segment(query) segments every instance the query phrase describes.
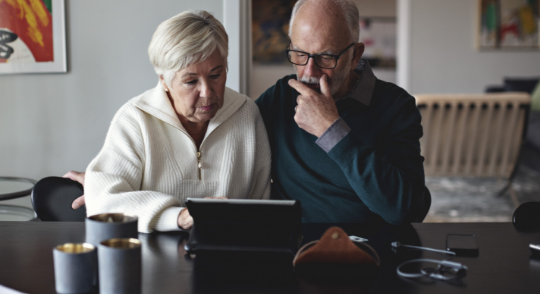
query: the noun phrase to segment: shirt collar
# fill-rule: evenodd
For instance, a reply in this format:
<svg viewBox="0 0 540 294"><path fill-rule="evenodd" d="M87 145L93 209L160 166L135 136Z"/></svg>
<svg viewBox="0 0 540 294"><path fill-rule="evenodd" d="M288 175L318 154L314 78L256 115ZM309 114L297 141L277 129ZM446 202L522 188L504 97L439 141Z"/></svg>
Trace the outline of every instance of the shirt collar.
<svg viewBox="0 0 540 294"><path fill-rule="evenodd" d="M359 76L359 77L352 91L346 96L342 99L352 98L362 103L367 106L369 106L372 96L375 85L376 79L370 66L368 61L362 58L354 70Z"/></svg>

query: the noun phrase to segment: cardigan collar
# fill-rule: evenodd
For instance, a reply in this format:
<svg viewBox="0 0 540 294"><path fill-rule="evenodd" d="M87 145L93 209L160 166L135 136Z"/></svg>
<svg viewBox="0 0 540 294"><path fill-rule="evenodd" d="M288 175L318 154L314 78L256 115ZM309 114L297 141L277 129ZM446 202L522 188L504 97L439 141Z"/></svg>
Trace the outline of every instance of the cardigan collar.
<svg viewBox="0 0 540 294"><path fill-rule="evenodd" d="M141 95L139 99L135 102L135 106L147 113L187 133L185 129L177 116L176 112L164 90L160 82L158 82L157 86ZM206 132L205 139L210 133L231 116L245 103L247 96L237 93L237 92L226 87L224 95L224 103L222 107L210 121Z"/></svg>

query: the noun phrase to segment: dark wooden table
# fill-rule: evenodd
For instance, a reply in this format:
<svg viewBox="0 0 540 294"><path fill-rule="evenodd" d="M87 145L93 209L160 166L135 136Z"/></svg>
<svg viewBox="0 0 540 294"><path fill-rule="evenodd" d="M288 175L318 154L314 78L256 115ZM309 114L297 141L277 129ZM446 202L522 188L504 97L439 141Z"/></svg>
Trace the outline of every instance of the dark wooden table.
<svg viewBox="0 0 540 294"><path fill-rule="evenodd" d="M341 225L348 233L367 238L380 255L382 263L376 276L369 281L339 283L322 279L314 281L295 275L290 262L293 257L265 258L244 258L233 256L226 258L210 258L199 255L193 258L186 256L183 248L187 235L183 233L139 234L143 247L143 293L334 293L540 293L540 260L532 258L528 247L529 243L540 243L540 232L517 232L510 223L428 224L400 227L367 228L356 225ZM52 247L69 242L83 242L85 235L84 223L22 222L0 222L0 284L25 293L55 293ZM390 244L395 241L405 244L444 248L446 233L476 234L480 253L478 257L457 257L453 259L470 267L467 277L451 282L403 279L396 275L396 266L403 261L421 257L443 259L443 254L406 250L393 251ZM328 225L304 225L304 242L319 238Z"/></svg>

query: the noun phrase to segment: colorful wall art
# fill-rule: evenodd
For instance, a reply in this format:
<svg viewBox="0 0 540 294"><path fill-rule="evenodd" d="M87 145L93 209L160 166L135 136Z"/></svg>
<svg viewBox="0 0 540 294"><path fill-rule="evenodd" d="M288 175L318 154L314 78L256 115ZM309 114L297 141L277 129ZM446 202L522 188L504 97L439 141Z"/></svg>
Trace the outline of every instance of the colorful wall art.
<svg viewBox="0 0 540 294"><path fill-rule="evenodd" d="M540 0L479 0L479 13L478 24L479 24L477 45L481 49L540 49Z"/></svg>
<svg viewBox="0 0 540 294"><path fill-rule="evenodd" d="M64 6L64 0L0 0L0 74L25 73L60 72L66 72L65 51Z"/></svg>

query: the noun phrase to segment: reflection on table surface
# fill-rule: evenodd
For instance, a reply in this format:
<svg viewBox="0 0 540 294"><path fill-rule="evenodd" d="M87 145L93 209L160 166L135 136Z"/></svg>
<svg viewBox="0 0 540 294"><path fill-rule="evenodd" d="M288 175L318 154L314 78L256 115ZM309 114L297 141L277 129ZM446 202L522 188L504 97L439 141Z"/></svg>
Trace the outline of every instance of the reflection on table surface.
<svg viewBox="0 0 540 294"><path fill-rule="evenodd" d="M479 224L417 224L401 227L388 226L377 228L368 228L358 225L339 225L349 234L369 239L368 243L379 253L382 264L373 278L341 282L323 279L315 280L299 276L292 270L292 255L236 254L200 254L188 256L183 248L187 240L188 233L167 233L139 234L143 250L143 293L536 293L540 287L540 262L530 258L529 243L540 243L540 232L518 232L508 223L483 223ZM52 258L52 248L59 244L84 241L84 223L2 222L0 228L0 284L27 293L54 293L54 278ZM430 280L420 281L399 278L396 274L396 266L403 261L421 257L440 259L446 258L441 254L409 250L392 250L391 242L397 241L406 244L444 249L446 233L476 234L480 255L476 258L457 257L453 260L469 266L469 274L462 279L451 283ZM318 239L330 225L320 224L305 224L304 229L304 242Z"/></svg>
<svg viewBox="0 0 540 294"><path fill-rule="evenodd" d="M190 293L256 293L261 291L271 293L311 293L315 290L320 293L356 293L361 290L365 290L378 281L378 274L374 273L375 279L367 281L360 277L356 280L315 280L295 275L292 264L293 256L288 254L222 253L200 253L194 256L186 255L184 248L188 235L184 233L164 233L160 234L138 234L143 244L143 254L144 274L143 286L147 294L155 290L155 281L159 280L159 289L185 289L188 284ZM369 244L375 248L383 261L395 264L405 259L421 257L421 253L413 251L406 251L396 255L389 246L390 242L397 240L410 244L420 244L420 240L414 228L410 226L399 228L390 226L377 229L368 229L353 225L341 225L349 235L363 236L369 239ZM304 238L303 243L318 239L330 225L304 225ZM393 275L393 270L381 269L388 274ZM408 283L402 286L408 288ZM328 291L319 292L324 289Z"/></svg>
<svg viewBox="0 0 540 294"><path fill-rule="evenodd" d="M24 197L30 195L35 184L34 180L25 178L7 177L0 177L0 201ZM33 220L35 216L33 209L27 207L0 202L0 221L26 221Z"/></svg>
<svg viewBox="0 0 540 294"><path fill-rule="evenodd" d="M34 219L35 215L34 211L32 209L25 207L13 205L6 205L0 204L0 221L28 221Z"/></svg>
<svg viewBox="0 0 540 294"><path fill-rule="evenodd" d="M33 188L36 182L36 181L27 178L7 177L0 177L0 200L4 200L16 198L25 196L30 195Z"/></svg>
<svg viewBox="0 0 540 294"><path fill-rule="evenodd" d="M0 194L4 194L13 193L30 189L32 189L34 185L31 183L12 180L4 180L0 178Z"/></svg>

